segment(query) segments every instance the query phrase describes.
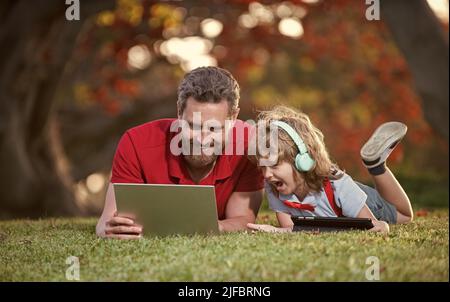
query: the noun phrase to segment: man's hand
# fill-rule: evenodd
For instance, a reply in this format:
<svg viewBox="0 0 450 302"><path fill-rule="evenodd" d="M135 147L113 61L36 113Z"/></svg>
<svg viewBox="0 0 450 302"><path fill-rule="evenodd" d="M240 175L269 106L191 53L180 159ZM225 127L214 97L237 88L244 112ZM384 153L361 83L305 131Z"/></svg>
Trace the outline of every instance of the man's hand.
<svg viewBox="0 0 450 302"><path fill-rule="evenodd" d="M115 212L112 218L106 221L104 225L98 229L97 234L101 237L107 238L128 239L137 239L142 238L143 227L135 223L135 216L127 214L122 214Z"/></svg>
<svg viewBox="0 0 450 302"><path fill-rule="evenodd" d="M292 228L289 227L285 228L279 228L271 225L259 224L248 223L247 226L250 229L264 232L275 233L285 233L292 232Z"/></svg>

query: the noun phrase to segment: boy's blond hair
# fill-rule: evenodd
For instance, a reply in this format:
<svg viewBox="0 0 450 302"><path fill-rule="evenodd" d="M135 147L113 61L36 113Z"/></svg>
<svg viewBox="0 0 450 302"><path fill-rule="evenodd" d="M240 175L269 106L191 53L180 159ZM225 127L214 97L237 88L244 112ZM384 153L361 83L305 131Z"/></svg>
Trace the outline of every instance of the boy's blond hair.
<svg viewBox="0 0 450 302"><path fill-rule="evenodd" d="M291 164L294 169L294 179L298 180L300 175L302 175L308 187L313 191L317 192L321 190L325 178L334 179L340 178L343 174L335 163L331 161L324 142L324 137L321 131L313 125L307 115L290 107L278 105L271 110L265 111L261 111L258 116L258 122L263 120L263 124L259 123L258 125L266 125L266 145L269 145L270 133L270 122L275 120L282 121L288 124L299 134L306 146L310 156L314 159L315 163L311 170L307 172L299 172L295 167L295 157L299 152L298 148L290 136L282 129L278 127L278 162L285 161ZM260 156L257 151L257 160Z"/></svg>

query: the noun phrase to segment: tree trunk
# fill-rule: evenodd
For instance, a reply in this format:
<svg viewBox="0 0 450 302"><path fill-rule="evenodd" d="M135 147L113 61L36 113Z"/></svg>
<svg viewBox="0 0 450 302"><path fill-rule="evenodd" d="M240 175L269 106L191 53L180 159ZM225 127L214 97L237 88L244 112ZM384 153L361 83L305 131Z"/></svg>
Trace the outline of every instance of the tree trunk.
<svg viewBox="0 0 450 302"><path fill-rule="evenodd" d="M65 2L57 0L24 1L3 1L0 7L1 24L0 39L0 99L0 219L15 217L30 217L79 215L85 212L76 202L72 190L72 183L62 164L60 142L52 122L54 118L54 93L61 77L66 63L70 57L78 34L81 29L84 20L88 15L113 4L113 1L91 1L81 3L81 21L66 21L65 16Z"/></svg>
<svg viewBox="0 0 450 302"><path fill-rule="evenodd" d="M448 37L446 37L442 28L438 20L428 5L425 0L389 0L381 2L381 18L388 25L399 48L403 53L412 73L418 93L422 100L422 107L427 121L435 131L441 135L448 141L449 135L449 73L448 69L449 63Z"/></svg>

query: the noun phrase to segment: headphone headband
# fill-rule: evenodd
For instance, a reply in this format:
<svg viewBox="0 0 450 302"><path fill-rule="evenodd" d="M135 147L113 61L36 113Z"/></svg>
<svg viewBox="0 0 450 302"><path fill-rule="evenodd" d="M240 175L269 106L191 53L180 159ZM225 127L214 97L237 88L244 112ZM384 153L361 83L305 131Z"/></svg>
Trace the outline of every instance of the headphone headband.
<svg viewBox="0 0 450 302"><path fill-rule="evenodd" d="M290 137L296 145L298 149L300 154L302 154L309 153L305 144L298 133L291 126L285 122L277 120L274 121L272 121L273 124L279 127L285 131Z"/></svg>

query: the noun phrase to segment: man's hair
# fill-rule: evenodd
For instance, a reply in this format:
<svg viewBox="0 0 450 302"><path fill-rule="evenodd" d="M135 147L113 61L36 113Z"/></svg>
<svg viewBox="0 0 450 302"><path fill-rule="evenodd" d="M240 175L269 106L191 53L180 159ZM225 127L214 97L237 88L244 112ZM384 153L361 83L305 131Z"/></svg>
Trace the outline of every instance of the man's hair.
<svg viewBox="0 0 450 302"><path fill-rule="evenodd" d="M238 108L240 93L239 85L231 73L224 69L216 67L199 67L186 74L179 86L178 91L178 99L177 103L180 114L183 112L185 108L187 99L190 97L194 98L197 102L206 102L217 103L224 99L227 100L229 107L229 112L231 113Z"/></svg>

